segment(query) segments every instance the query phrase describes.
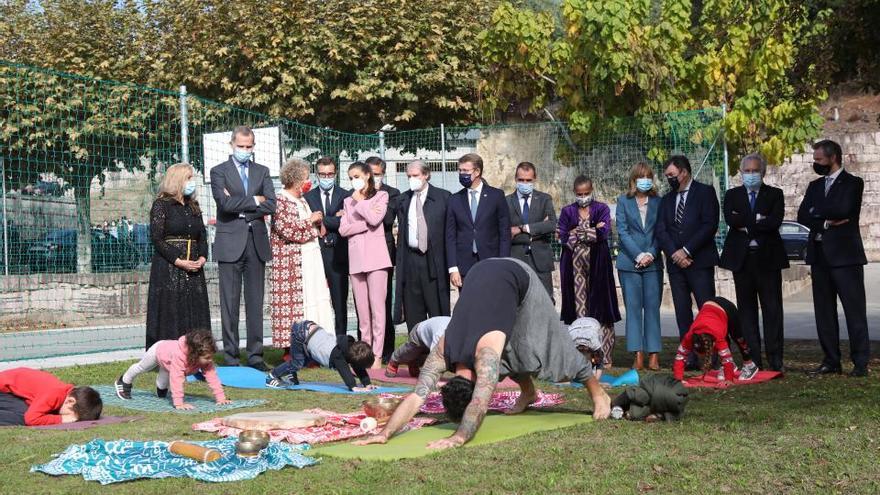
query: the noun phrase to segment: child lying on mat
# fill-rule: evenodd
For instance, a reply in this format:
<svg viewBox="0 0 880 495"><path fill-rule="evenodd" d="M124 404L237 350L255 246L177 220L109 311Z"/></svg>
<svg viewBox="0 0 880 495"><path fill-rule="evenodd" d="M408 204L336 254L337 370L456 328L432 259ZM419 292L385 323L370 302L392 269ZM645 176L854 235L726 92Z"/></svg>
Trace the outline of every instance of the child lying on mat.
<svg viewBox="0 0 880 495"><path fill-rule="evenodd" d="M0 426L15 425L37 426L95 420L100 417L103 403L99 393L90 387L77 387L63 382L48 372L22 367L0 372Z"/></svg>
<svg viewBox="0 0 880 495"><path fill-rule="evenodd" d="M421 368L431 351L445 332L451 318L447 316L438 316L426 320L416 325L409 334L409 340L405 343L392 354L385 371L385 375L389 377L397 376L399 364L407 364L410 377L418 377Z"/></svg>
<svg viewBox="0 0 880 495"><path fill-rule="evenodd" d="M215 340L210 330L193 330L176 340L161 340L150 347L140 362L134 364L121 376L115 381L115 387L118 398L130 401L133 380L140 374L158 368L158 375L156 379L156 392L158 397L163 398L167 396L169 386L174 407L179 410L192 410L194 406L184 402L184 385L186 376L201 372L212 391L217 405L229 404L233 401L226 399L223 388L213 363L213 357L217 350Z"/></svg>
<svg viewBox="0 0 880 495"><path fill-rule="evenodd" d="M612 417L616 419L628 419L634 421L656 422L661 420L670 421L678 420L682 417L688 398L688 391L681 382L667 375L650 375L641 378L638 386L629 387L612 401Z"/></svg>
<svg viewBox="0 0 880 495"><path fill-rule="evenodd" d="M306 319L292 324L290 340L290 360L276 367L267 374L266 386L272 388L285 388L299 384L298 371L304 367L309 358L323 367L336 369L348 389L357 392L365 392L377 388L371 384L366 368L374 364L374 355L370 345L365 342L357 341L346 335L337 336L329 333L317 324ZM352 372L352 368L360 380L363 387L356 387L356 382Z"/></svg>
<svg viewBox="0 0 880 495"><path fill-rule="evenodd" d="M724 370L719 373L719 381L726 385L731 385L736 378L736 370L730 349L728 339L733 338L739 348L743 358L743 367L738 379L743 380L750 380L758 373L758 368L751 359L750 350L742 335L737 308L732 302L722 297L716 297L704 303L689 330L680 343L673 367L673 373L676 380L683 380L685 362L690 352L695 352L703 361L704 373L708 373L711 366L710 352L716 352Z"/></svg>

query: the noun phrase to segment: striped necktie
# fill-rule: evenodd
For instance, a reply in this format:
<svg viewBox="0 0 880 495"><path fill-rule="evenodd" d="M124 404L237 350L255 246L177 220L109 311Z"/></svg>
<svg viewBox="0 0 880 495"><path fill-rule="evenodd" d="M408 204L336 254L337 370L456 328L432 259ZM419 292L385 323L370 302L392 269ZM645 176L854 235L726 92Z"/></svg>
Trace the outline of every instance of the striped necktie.
<svg viewBox="0 0 880 495"><path fill-rule="evenodd" d="M679 194L679 199L675 215L675 224L679 226L682 224L685 207L685 195L687 191L680 191Z"/></svg>

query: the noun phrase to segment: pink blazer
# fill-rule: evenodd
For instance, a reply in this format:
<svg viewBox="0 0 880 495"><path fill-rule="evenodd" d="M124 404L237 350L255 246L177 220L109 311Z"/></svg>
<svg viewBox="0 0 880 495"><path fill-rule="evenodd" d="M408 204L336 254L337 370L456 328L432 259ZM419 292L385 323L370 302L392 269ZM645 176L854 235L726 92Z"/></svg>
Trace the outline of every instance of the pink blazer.
<svg viewBox="0 0 880 495"><path fill-rule="evenodd" d="M348 238L349 268L349 274L365 273L388 268L392 266L385 236L383 222L388 206L388 193L379 190L371 199L357 201L349 195L344 201L344 212L340 221L339 234Z"/></svg>

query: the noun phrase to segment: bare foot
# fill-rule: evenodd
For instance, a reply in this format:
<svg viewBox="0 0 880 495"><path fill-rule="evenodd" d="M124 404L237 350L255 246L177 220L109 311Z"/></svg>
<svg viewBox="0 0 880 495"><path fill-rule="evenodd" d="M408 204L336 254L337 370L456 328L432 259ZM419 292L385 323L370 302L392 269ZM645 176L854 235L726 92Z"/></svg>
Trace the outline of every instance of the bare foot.
<svg viewBox="0 0 880 495"><path fill-rule="evenodd" d="M524 412L528 407L530 405L537 402L538 398L536 393L529 394L521 393L517 399L513 407L509 410L504 413L510 415L518 414Z"/></svg>

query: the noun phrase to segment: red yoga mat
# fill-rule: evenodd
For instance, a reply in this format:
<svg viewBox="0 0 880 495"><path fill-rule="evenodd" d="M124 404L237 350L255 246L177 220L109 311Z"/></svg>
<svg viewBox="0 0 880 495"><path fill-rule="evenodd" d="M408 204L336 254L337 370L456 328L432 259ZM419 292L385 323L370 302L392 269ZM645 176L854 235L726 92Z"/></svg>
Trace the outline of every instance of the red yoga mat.
<svg viewBox="0 0 880 495"><path fill-rule="evenodd" d="M399 369L396 377L389 377L385 376L385 369L369 369L367 370L371 380L379 381L383 382L409 385L413 386L417 384L417 378L410 376L408 368L404 365L400 365ZM506 379L499 383L497 388L504 389L518 389L519 387L514 381L509 378L504 378ZM441 379L438 387L446 383L446 379Z"/></svg>
<svg viewBox="0 0 880 495"><path fill-rule="evenodd" d="M689 388L724 388L718 379L716 373L712 372L705 375L700 375L684 379L683 384ZM751 380L745 381L737 379L734 381L734 385L748 385L765 382L782 377L784 373L776 371L759 371Z"/></svg>

